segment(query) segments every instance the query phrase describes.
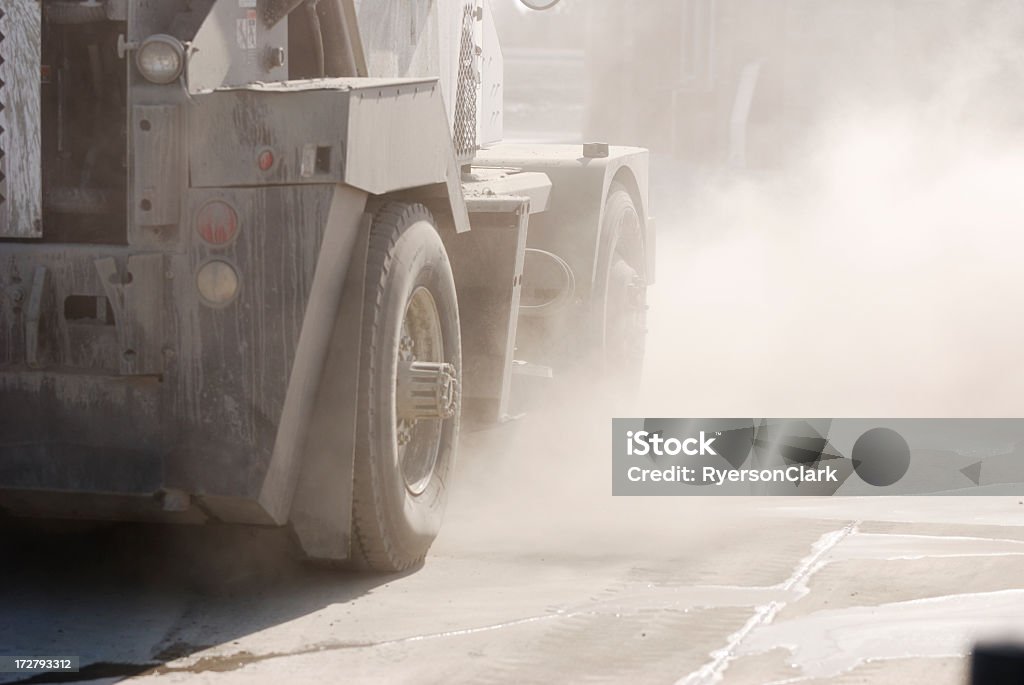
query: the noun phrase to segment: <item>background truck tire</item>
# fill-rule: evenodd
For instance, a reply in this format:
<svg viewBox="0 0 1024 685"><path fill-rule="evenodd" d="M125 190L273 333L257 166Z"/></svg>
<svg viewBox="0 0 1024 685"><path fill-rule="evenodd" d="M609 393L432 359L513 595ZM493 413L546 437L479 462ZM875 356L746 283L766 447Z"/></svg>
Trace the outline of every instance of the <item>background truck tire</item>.
<svg viewBox="0 0 1024 685"><path fill-rule="evenodd" d="M590 353L603 377L631 387L638 385L642 371L646 338L646 282L644 271L643 223L632 196L624 186L617 182L612 182L607 196L601 230L601 242L597 262L597 269L590 312Z"/></svg>
<svg viewBox="0 0 1024 685"><path fill-rule="evenodd" d="M377 571L400 571L421 563L438 532L446 503L459 429L458 388L461 377L461 348L456 292L451 267L443 244L427 209L417 204L388 203L377 212L369 239L363 321L353 512L355 539L366 565ZM444 367L447 392L455 392L435 418L402 419L410 413L401 397L424 395L422 383L412 394L401 370L413 363ZM427 397L426 405L437 399Z"/></svg>

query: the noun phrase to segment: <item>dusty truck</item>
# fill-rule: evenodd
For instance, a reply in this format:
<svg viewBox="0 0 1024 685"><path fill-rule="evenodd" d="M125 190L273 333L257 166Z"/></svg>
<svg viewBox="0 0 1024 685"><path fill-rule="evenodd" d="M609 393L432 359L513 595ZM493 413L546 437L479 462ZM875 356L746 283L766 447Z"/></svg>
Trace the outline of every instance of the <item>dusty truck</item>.
<svg viewBox="0 0 1024 685"><path fill-rule="evenodd" d="M1021 23L1020 6L995 0L656 0L641 3L594 0L578 7L579 21L588 21L591 78L587 134L632 141L694 161L760 168L777 166L802 145L808 132L823 122L860 117L865 110L923 108L952 88L963 103L964 119L999 125L1021 121L1019 110L998 96L1019 86L1021 78L1014 37Z"/></svg>
<svg viewBox="0 0 1024 685"><path fill-rule="evenodd" d="M648 217L646 151L602 145L502 145L502 59L490 8L481 0L410 3L403 0L0 0L0 508L9 515L289 526L306 556L326 560L361 558L373 568L394 571L420 562L437 534L449 488L460 423L506 420L514 371L536 373L584 357L607 369L633 375L641 364L646 286L653 280L653 229Z"/></svg>

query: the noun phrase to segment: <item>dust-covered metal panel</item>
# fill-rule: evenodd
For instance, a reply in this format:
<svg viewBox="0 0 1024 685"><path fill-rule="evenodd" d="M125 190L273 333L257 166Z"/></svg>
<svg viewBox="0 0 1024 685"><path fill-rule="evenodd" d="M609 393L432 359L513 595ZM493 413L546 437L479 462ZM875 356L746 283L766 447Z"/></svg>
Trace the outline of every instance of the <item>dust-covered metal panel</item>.
<svg viewBox="0 0 1024 685"><path fill-rule="evenodd" d="M504 110L504 63L498 31L490 4L485 3L481 30L482 36L480 62L480 100L478 117L479 123L478 143L482 146L498 143L503 139Z"/></svg>
<svg viewBox="0 0 1024 685"><path fill-rule="evenodd" d="M453 159L452 148L445 131L446 125L441 94L436 83L426 82L354 91L350 97L344 178L346 183L374 194L378 194L444 182Z"/></svg>
<svg viewBox="0 0 1024 685"><path fill-rule="evenodd" d="M356 2L360 37L366 57L369 75L376 77L433 77L439 80L447 113L450 129L460 160L471 158L477 146L481 59L479 51L482 40L484 10L482 0L434 0L430 2L410 2L406 0L365 0Z"/></svg>
<svg viewBox="0 0 1024 685"><path fill-rule="evenodd" d="M295 84L279 87L259 87L218 91L195 95L190 116L189 139L190 182L192 187L213 187L332 183L340 181L343 175L343 143L347 126L349 92L344 80L320 80L320 88L301 88ZM271 163L261 165L261 155Z"/></svg>
<svg viewBox="0 0 1024 685"><path fill-rule="evenodd" d="M41 6L38 0L0 0L0 237L17 238L36 238L41 237L41 101L40 79L41 67Z"/></svg>
<svg viewBox="0 0 1024 685"><path fill-rule="evenodd" d="M180 215L181 194L184 184L181 159L184 149L184 140L181 108L173 105L136 105L132 112L134 208L134 222L140 226L164 226L178 223Z"/></svg>
<svg viewBox="0 0 1024 685"><path fill-rule="evenodd" d="M288 27L287 18L268 27L259 18L257 3L253 0L222 0L215 3L192 40L187 79L190 91L197 92L228 86L242 85L258 81L282 81L288 79L288 68L285 60L288 50Z"/></svg>
<svg viewBox="0 0 1024 685"><path fill-rule="evenodd" d="M410 2L406 0L376 0L356 3L359 31L366 59L369 77L441 77L443 90L449 92L449 79L445 78L445 66L452 58L444 51L441 40L447 36L448 7L457 0L444 0L440 3Z"/></svg>

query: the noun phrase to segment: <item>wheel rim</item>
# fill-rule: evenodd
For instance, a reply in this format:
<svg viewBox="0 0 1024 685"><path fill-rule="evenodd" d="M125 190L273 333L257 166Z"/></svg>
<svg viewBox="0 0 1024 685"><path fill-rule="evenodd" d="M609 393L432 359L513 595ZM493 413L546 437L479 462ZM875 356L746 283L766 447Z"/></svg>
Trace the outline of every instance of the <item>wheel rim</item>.
<svg viewBox="0 0 1024 685"><path fill-rule="evenodd" d="M395 431L398 458L405 486L414 495L423 494L433 477L441 445L443 418L421 418L396 409ZM405 367L426 362L423 366L435 366L445 372L443 341L440 317L435 301L429 290L422 286L415 289L409 299L402 322L397 363ZM396 367L396 395L414 392L403 385L403 375Z"/></svg>

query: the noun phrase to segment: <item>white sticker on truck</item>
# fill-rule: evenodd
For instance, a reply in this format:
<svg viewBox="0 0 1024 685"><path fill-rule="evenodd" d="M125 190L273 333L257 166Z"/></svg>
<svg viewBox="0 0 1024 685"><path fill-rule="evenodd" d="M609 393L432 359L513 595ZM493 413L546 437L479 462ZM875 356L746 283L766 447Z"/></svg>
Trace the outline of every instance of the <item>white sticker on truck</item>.
<svg viewBox="0 0 1024 685"><path fill-rule="evenodd" d="M245 50L255 49L257 46L257 21L255 17L240 19L236 19L236 35L238 47Z"/></svg>

